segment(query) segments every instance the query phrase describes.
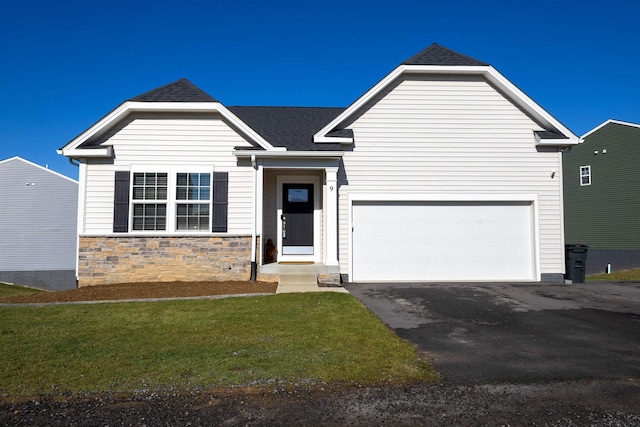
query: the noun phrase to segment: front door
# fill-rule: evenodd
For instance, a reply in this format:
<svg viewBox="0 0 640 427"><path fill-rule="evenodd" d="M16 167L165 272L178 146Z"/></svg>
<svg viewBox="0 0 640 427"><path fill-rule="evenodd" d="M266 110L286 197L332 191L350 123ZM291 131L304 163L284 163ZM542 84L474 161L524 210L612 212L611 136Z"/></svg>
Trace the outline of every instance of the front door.
<svg viewBox="0 0 640 427"><path fill-rule="evenodd" d="M314 185L310 183L295 184L291 183L284 183L282 186L282 214L281 218L282 242L282 255L314 255Z"/></svg>

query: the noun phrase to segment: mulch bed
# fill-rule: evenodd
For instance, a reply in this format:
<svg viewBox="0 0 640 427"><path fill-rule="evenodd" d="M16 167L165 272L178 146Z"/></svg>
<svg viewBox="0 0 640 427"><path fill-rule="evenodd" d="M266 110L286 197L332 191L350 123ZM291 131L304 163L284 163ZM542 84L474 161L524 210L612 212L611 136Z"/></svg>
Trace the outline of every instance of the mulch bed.
<svg viewBox="0 0 640 427"><path fill-rule="evenodd" d="M172 298L242 294L275 293L278 283L256 282L163 282L161 283L132 283L83 287L77 289L60 291L44 292L0 298L0 303L41 303L122 300L139 299Z"/></svg>

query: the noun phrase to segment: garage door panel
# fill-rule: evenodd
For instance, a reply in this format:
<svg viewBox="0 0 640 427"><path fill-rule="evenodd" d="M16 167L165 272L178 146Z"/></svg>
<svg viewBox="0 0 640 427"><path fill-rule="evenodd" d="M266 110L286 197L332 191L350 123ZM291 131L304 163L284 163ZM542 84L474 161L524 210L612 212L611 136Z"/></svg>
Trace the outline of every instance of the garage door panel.
<svg viewBox="0 0 640 427"><path fill-rule="evenodd" d="M495 203L473 202L365 202L353 204L352 274L354 281L384 281L388 280L409 281L454 280L533 280L533 233L531 204L527 202L507 202Z"/></svg>

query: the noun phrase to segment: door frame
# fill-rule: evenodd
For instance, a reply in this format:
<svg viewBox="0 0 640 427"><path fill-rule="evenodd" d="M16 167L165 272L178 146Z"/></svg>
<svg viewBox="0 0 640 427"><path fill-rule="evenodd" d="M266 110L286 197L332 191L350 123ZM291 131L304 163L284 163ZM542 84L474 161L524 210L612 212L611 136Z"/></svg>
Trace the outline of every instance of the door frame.
<svg viewBox="0 0 640 427"><path fill-rule="evenodd" d="M322 213L320 199L320 177L317 175L278 175L276 178L276 205L277 241L278 261L290 262L295 261L306 261L321 262L322 257L321 250L321 227ZM283 255L282 248L282 222L281 218L283 214L283 184L312 184L314 196L313 225L313 254L289 255Z"/></svg>

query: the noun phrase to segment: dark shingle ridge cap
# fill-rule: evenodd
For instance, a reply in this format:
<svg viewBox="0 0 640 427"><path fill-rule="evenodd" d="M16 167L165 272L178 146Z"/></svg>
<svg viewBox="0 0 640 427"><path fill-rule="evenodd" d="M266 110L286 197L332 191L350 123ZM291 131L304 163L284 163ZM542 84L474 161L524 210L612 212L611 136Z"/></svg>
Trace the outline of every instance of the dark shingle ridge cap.
<svg viewBox="0 0 640 427"><path fill-rule="evenodd" d="M436 43L434 43L422 51L403 62L402 65L430 65L453 66L489 66L490 64L483 62L463 54L454 51Z"/></svg>
<svg viewBox="0 0 640 427"><path fill-rule="evenodd" d="M130 101L143 102L218 102L218 101L188 80L183 78L176 81L149 91L128 100Z"/></svg>

